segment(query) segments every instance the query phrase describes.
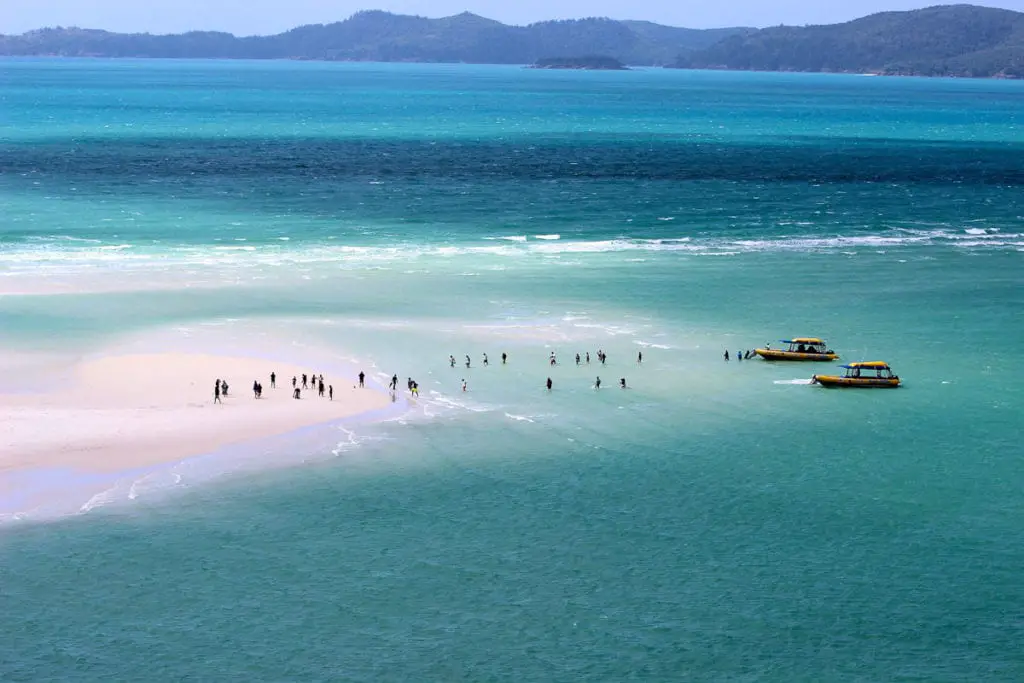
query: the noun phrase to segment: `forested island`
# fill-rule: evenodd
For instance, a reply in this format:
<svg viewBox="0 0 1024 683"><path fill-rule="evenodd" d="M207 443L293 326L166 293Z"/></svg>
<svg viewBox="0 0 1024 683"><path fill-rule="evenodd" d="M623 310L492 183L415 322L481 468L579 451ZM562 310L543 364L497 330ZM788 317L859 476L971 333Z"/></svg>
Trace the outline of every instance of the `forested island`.
<svg viewBox="0 0 1024 683"><path fill-rule="evenodd" d="M437 19L364 10L341 22L302 26L274 36L237 37L223 32L193 32L179 35L119 34L100 30L73 28L49 28L12 36L0 36L0 56L22 56L277 59L357 61L522 64L550 68L613 68L575 64L540 66L554 55L599 55L622 65L709 69L861 73L901 75L1024 78L1024 13L969 5L950 5L912 11L880 13L842 24L797 27L697 29L671 27L643 21L619 21L601 18L541 22L524 26L511 26L469 13Z"/></svg>
<svg viewBox="0 0 1024 683"><path fill-rule="evenodd" d="M776 71L867 73L893 75L1024 78L1024 13L969 5L951 5L906 12L880 13L842 24L800 27L781 26L729 37L707 48L682 53L674 66L683 68Z"/></svg>
<svg viewBox="0 0 1024 683"><path fill-rule="evenodd" d="M541 69L599 70L629 70L621 62L612 57L599 55L593 56L571 57L558 57L542 58L528 68Z"/></svg>

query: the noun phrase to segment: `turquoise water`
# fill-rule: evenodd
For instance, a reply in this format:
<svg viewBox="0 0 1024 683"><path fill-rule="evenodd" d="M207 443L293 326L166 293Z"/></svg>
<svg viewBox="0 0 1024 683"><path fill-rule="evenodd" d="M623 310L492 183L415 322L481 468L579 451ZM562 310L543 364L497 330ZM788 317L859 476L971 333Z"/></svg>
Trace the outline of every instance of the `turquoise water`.
<svg viewBox="0 0 1024 683"><path fill-rule="evenodd" d="M683 72L565 73L498 67L282 63L6 60L0 64L0 285L10 294L0 297L0 344L11 351L100 349L125 335L171 329L238 342L259 329L330 347L375 378L415 376L425 395L393 420L356 424L276 446L274 467L236 467L232 458L204 459L128 478L69 518L5 518L0 547L0 606L8 635L0 654L0 679L508 680L1013 681L1023 678L1020 566L1024 565L1020 374L1014 363L1024 350L1023 85L1011 82ZM888 360L907 384L896 392L831 392L802 383L819 368L722 360L720 355L798 334L823 335L846 360ZM608 366L574 367L572 354L608 352ZM475 367L450 370L444 359L469 353Z"/></svg>

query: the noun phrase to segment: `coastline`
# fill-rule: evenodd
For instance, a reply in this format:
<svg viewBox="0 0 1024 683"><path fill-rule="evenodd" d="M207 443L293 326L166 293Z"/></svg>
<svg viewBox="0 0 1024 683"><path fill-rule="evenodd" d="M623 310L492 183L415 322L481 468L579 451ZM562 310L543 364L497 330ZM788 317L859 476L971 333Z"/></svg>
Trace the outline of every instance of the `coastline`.
<svg viewBox="0 0 1024 683"><path fill-rule="evenodd" d="M87 508L93 497L127 479L135 481L179 464L225 455L239 463L249 455L276 451L301 452L308 434L319 434L353 420L371 419L406 406L405 400L392 397L368 377L365 388L357 387L357 380L323 362L324 385L334 385L333 400L310 389L301 392L301 399L292 398L291 379L294 375L301 390L301 367L293 363L283 363L244 353L200 353L185 350L140 352L114 347L80 359L38 380L45 391L33 393L27 377L7 377L11 385L0 388L0 419L6 426L0 434L0 516L18 516L44 508L61 507L60 514ZM213 403L213 380L226 379L231 389L218 405ZM257 380L263 384L262 398L255 399L251 385ZM277 376L276 388L270 388L270 372ZM338 442L337 434L330 435L332 445Z"/></svg>

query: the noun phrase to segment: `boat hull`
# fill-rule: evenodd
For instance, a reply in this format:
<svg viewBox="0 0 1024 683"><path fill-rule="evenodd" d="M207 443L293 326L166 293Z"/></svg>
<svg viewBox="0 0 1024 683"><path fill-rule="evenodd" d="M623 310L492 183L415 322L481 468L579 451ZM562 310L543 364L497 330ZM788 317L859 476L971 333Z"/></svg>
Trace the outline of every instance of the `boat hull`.
<svg viewBox="0 0 1024 683"><path fill-rule="evenodd" d="M901 382L899 378L878 378L862 377L858 378L835 376L821 376L815 375L812 379L812 383L817 383L824 387L849 388L896 388L900 386Z"/></svg>
<svg viewBox="0 0 1024 683"><path fill-rule="evenodd" d="M817 362L827 362L835 360L839 358L838 354L832 353L808 353L792 352L783 350L767 349L755 349L756 354L766 360L775 361L794 361Z"/></svg>

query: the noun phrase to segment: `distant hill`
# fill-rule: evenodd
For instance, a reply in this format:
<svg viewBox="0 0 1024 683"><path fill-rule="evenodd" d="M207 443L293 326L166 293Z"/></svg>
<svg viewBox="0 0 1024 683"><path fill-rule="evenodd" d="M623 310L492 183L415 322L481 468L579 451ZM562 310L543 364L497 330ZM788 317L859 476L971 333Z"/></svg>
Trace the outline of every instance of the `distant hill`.
<svg viewBox="0 0 1024 683"><path fill-rule="evenodd" d="M550 55L606 55L629 65L664 65L672 63L681 53L703 49L728 36L748 33L754 29L721 29L701 30L671 27L640 21L617 21L599 18L541 22L525 26L510 26L469 13L438 19L393 14L381 11L363 11L342 22L302 26L277 35L239 38L227 33L197 32L175 35L123 34L76 28L49 28L14 36L0 36L0 56L36 56L190 58L306 59L321 60L439 62L530 64Z"/></svg>
<svg viewBox="0 0 1024 683"><path fill-rule="evenodd" d="M611 57L600 55L569 57L553 57L540 59L529 68L542 69L598 70L629 70L622 63Z"/></svg>
<svg viewBox="0 0 1024 683"><path fill-rule="evenodd" d="M707 68L739 70L875 73L894 75L1024 78L1024 13L967 5L950 5L905 12L889 12L876 14L843 24L800 27L781 26L727 37L711 46L682 54L674 66L682 68Z"/></svg>

